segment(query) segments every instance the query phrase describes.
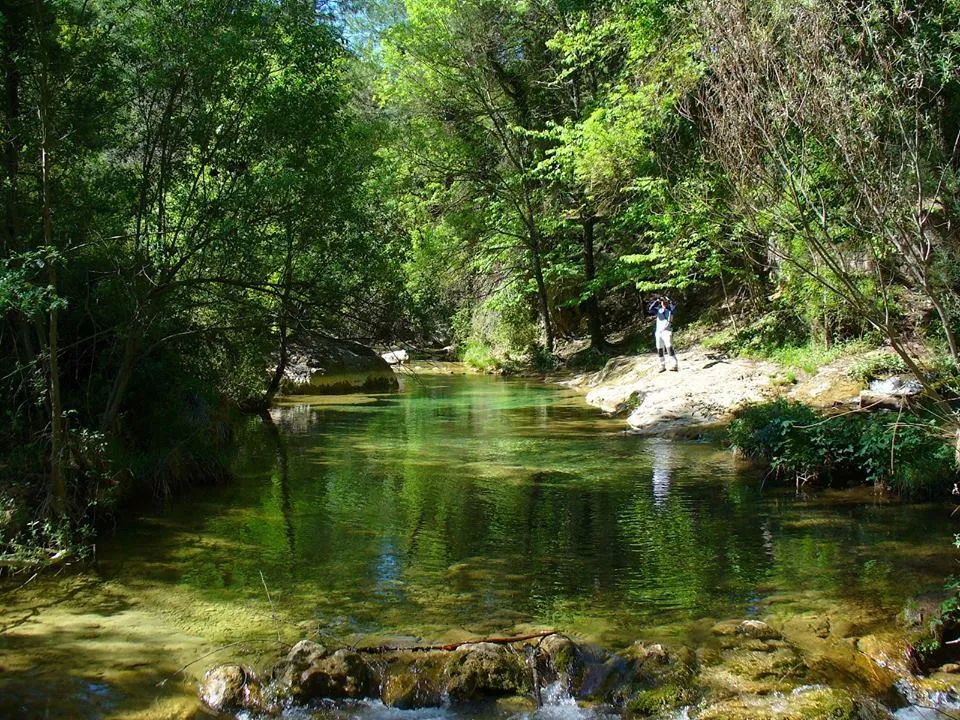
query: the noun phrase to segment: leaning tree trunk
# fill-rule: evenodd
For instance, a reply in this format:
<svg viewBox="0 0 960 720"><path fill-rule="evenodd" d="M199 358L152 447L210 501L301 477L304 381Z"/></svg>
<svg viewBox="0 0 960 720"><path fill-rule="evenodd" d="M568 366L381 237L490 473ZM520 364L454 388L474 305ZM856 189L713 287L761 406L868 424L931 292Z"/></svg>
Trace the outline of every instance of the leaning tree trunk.
<svg viewBox="0 0 960 720"><path fill-rule="evenodd" d="M279 348L278 362L270 382L261 400L260 405L261 410L268 408L279 389L289 362L288 333L288 323L291 295L293 246L291 233L288 228L287 235L287 246L284 266L283 285L283 291L278 320Z"/></svg>

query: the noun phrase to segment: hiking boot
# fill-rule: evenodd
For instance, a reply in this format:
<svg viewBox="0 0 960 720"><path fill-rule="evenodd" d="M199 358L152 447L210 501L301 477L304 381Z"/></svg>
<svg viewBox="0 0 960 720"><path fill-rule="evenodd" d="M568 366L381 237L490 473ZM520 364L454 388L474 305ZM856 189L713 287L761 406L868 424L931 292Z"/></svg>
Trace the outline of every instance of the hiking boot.
<svg viewBox="0 0 960 720"><path fill-rule="evenodd" d="M669 369L672 370L670 371L677 372L678 370L678 365L676 365Z"/></svg>
<svg viewBox="0 0 960 720"><path fill-rule="evenodd" d="M661 366L658 372L658 373L662 373L666 371L666 370L665 366Z"/></svg>

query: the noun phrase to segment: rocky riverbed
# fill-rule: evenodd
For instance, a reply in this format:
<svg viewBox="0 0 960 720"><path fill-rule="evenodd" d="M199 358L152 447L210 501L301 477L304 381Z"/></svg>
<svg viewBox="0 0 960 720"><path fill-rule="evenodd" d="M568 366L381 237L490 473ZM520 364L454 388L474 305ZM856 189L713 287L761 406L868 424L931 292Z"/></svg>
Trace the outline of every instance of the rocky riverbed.
<svg viewBox="0 0 960 720"><path fill-rule="evenodd" d="M960 706L957 691L960 666L948 663L921 677L911 643L919 637L918 615L907 619L915 627L872 634L868 617L841 618L827 614L705 623L698 644L637 642L617 653L580 644L561 634L548 631L512 642L507 638L443 647L410 647L335 649L304 639L263 674L233 663L209 669L200 687L200 698L211 711L228 714L244 712L266 717L279 716L291 708L336 709L337 703L363 701L381 703L388 708L405 709L448 707L496 717L520 717L535 714L540 707L575 702L596 717L645 717L705 720L873 720L923 717L924 709L935 708L946 717Z"/></svg>

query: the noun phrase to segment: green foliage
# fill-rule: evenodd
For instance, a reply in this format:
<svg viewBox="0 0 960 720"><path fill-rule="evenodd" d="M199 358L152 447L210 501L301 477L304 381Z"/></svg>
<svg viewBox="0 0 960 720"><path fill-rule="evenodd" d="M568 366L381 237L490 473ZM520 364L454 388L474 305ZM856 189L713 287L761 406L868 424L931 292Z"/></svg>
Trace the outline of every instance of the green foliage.
<svg viewBox="0 0 960 720"><path fill-rule="evenodd" d="M949 491L957 477L953 449L936 423L909 415L896 416L880 413L820 417L806 405L781 398L774 402L749 406L729 425L729 440L746 457L766 462L778 476L801 482L816 480L827 482L868 482L889 487L904 494L914 496L934 496Z"/></svg>
<svg viewBox="0 0 960 720"><path fill-rule="evenodd" d="M16 3L4 14L0 45L6 154L0 167L4 222L0 228L0 382L0 469L26 479L11 498L50 542L85 536L78 530L115 509L118 499L165 494L186 482L223 476L229 408L263 397L282 348L328 337L384 338L391 334L404 302L400 251L381 239L375 197L366 181L375 160L376 131L355 105L351 60L330 18L308 3L253 1L232 5L213 0L165 0L136 8L68 1L60 3ZM26 537L21 517L16 537Z"/></svg>
<svg viewBox="0 0 960 720"><path fill-rule="evenodd" d="M490 297L471 312L462 315L468 322L461 323L462 339L459 343L463 349L461 359L467 364L477 369L487 372L500 368L513 369L519 364L532 361L539 331L533 319L530 304L525 294L507 287Z"/></svg>
<svg viewBox="0 0 960 720"><path fill-rule="evenodd" d="M943 429L933 420L906 415L896 419L888 415L869 415L860 434L858 455L863 474L868 481L885 484L904 494L920 496L935 496L949 491L957 477L954 448L944 435Z"/></svg>
<svg viewBox="0 0 960 720"><path fill-rule="evenodd" d="M869 347L866 343L858 340L835 344L828 347L815 342L797 346L772 347L759 355L785 366L799 369L811 375L817 372L819 368L847 355L861 352Z"/></svg>
<svg viewBox="0 0 960 720"><path fill-rule="evenodd" d="M461 356L461 361L467 365L481 372L492 372L497 370L502 360L495 355L493 349L489 346L476 339L470 338L465 342L465 346Z"/></svg>
<svg viewBox="0 0 960 720"><path fill-rule="evenodd" d="M863 383L868 383L873 380L906 371L902 358L894 354L888 353L875 353L853 364L849 369L848 374L851 378Z"/></svg>

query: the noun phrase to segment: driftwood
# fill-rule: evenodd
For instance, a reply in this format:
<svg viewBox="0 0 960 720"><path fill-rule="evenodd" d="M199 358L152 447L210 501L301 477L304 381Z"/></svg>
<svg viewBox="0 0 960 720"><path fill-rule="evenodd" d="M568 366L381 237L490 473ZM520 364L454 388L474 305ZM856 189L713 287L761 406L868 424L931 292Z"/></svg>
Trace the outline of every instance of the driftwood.
<svg viewBox="0 0 960 720"><path fill-rule="evenodd" d="M440 650L445 651L453 651L465 645L484 643L509 645L518 642L545 637L556 634L556 631L543 631L543 632L511 637L493 637L474 639L448 644L405 646L380 646L355 648L356 653L377 654L395 652L424 652Z"/></svg>

